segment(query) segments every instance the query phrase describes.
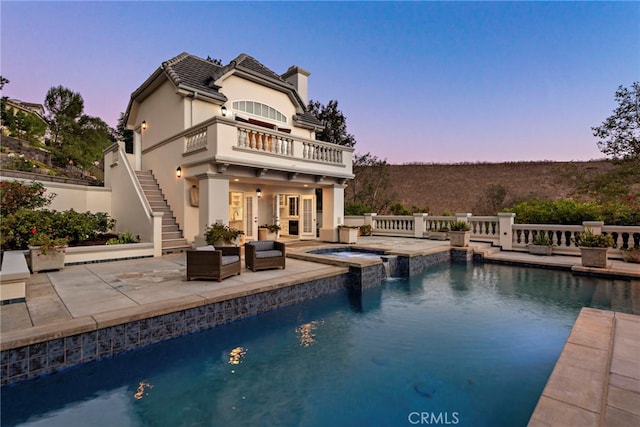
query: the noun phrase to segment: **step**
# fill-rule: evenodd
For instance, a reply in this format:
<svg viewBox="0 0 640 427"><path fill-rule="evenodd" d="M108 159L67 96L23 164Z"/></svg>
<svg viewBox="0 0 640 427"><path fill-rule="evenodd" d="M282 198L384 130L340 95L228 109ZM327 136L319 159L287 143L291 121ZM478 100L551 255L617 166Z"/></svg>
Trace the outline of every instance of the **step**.
<svg viewBox="0 0 640 427"><path fill-rule="evenodd" d="M180 247L190 247L186 239L182 238L177 238L175 239L171 239L163 240L162 243L162 249Z"/></svg>
<svg viewBox="0 0 640 427"><path fill-rule="evenodd" d="M178 230L179 231L173 231L165 232L163 229L162 234L162 239L163 241L167 240L178 239L183 239L182 233Z"/></svg>
<svg viewBox="0 0 640 427"><path fill-rule="evenodd" d="M179 232L180 230L179 226L176 224L174 223L170 225L162 225L162 233Z"/></svg>

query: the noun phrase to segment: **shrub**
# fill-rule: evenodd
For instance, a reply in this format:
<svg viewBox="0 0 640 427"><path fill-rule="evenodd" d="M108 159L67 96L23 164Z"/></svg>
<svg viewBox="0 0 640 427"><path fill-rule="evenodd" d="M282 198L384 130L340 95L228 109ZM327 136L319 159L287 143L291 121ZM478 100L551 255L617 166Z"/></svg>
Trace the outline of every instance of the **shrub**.
<svg viewBox="0 0 640 427"><path fill-rule="evenodd" d="M590 228L587 228L584 232L580 233L576 236L576 245L584 247L594 247L599 248L612 247L614 244L613 238L609 235L599 234L594 234Z"/></svg>
<svg viewBox="0 0 640 427"><path fill-rule="evenodd" d="M140 240L140 236L136 236L134 237L130 232L126 231L118 236L117 238L113 238L109 239L106 243L108 245L125 244L138 243Z"/></svg>
<svg viewBox="0 0 640 427"><path fill-rule="evenodd" d="M449 226L451 231L468 231L470 230L470 226L468 222L462 221L452 221Z"/></svg>
<svg viewBox="0 0 640 427"><path fill-rule="evenodd" d="M546 232L538 231L535 235L532 240L532 244L535 245L547 246L551 246L552 244L551 238L549 236Z"/></svg>
<svg viewBox="0 0 640 427"><path fill-rule="evenodd" d="M368 206L362 203L354 202L346 202L344 210L346 216L361 216L366 213L370 213L374 211Z"/></svg>
<svg viewBox="0 0 640 427"><path fill-rule="evenodd" d="M240 236L244 234L244 232L238 229L232 228L227 225L219 224L214 224L205 228L205 239L208 244L213 245L220 241L224 242L226 244L231 244L233 240Z"/></svg>
<svg viewBox="0 0 640 427"><path fill-rule="evenodd" d="M603 220L604 218L600 206L592 202L582 202L574 200L549 200L534 199L522 202L504 211L516 213L515 219L516 223L534 224L558 224L562 225L575 224L580 224L584 221Z"/></svg>
<svg viewBox="0 0 640 427"><path fill-rule="evenodd" d="M42 183L33 181L30 185L16 180L12 181L0 181L0 213L3 217L14 213L20 209L36 209L45 207L49 205L56 194L52 193L46 196L45 195L46 190Z"/></svg>
<svg viewBox="0 0 640 427"><path fill-rule="evenodd" d="M360 226L360 234L363 236L368 236L372 235L372 226L368 224L366 224Z"/></svg>

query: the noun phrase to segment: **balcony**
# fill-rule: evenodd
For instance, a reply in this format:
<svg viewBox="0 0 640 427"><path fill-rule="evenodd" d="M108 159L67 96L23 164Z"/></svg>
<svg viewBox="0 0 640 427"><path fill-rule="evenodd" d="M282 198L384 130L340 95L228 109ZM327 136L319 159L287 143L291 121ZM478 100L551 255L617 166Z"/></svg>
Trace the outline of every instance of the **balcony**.
<svg viewBox="0 0 640 427"><path fill-rule="evenodd" d="M303 173L324 174L330 176L350 178L352 173L352 159L353 149L325 142L313 140L247 123L216 117L175 136L174 141L182 140L184 145L183 157L188 161L199 161L212 158L217 162L264 167Z"/></svg>

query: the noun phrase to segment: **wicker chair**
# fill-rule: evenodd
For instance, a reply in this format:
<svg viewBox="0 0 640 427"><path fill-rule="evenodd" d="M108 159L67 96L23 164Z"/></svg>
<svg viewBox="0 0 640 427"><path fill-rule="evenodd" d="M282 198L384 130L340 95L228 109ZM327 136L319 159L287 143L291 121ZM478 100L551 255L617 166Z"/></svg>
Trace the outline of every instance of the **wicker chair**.
<svg viewBox="0 0 640 427"><path fill-rule="evenodd" d="M191 250L187 250L187 258L186 273L188 281L194 278L211 279L215 279L220 282L223 279L235 275L240 275L241 270L240 247L231 246L214 248L212 246Z"/></svg>
<svg viewBox="0 0 640 427"><path fill-rule="evenodd" d="M271 240L263 240L250 242L245 244L245 259L246 267L253 271L274 268L285 268L285 262L286 256L284 243Z"/></svg>

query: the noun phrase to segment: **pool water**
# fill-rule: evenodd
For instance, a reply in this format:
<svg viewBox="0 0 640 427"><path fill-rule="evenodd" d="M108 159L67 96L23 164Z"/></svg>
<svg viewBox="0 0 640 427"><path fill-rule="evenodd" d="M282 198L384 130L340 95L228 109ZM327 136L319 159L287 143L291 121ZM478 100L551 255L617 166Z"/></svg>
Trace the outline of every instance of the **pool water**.
<svg viewBox="0 0 640 427"><path fill-rule="evenodd" d="M283 426L407 426L426 419L432 425L526 426L581 307L586 306L631 312L631 282L573 276L564 272L496 265L444 264L427 269L424 274L408 279L390 279L360 295L340 292L228 325L162 343L117 357L2 389L2 426L238 426L242 425Z"/></svg>

